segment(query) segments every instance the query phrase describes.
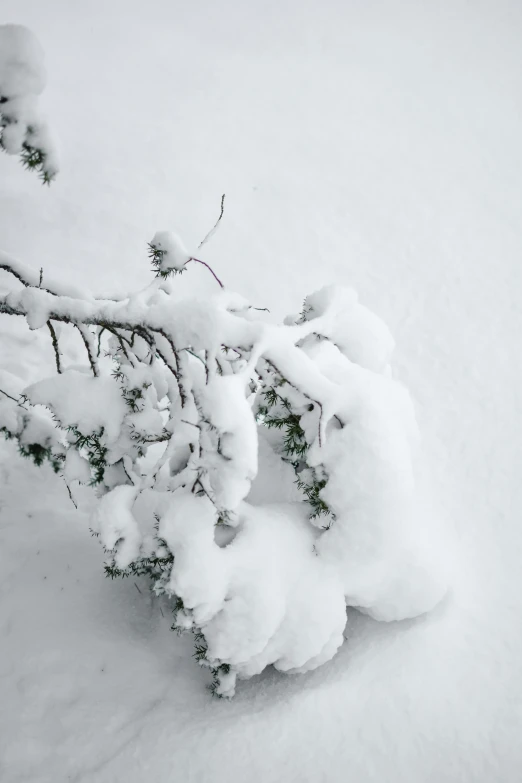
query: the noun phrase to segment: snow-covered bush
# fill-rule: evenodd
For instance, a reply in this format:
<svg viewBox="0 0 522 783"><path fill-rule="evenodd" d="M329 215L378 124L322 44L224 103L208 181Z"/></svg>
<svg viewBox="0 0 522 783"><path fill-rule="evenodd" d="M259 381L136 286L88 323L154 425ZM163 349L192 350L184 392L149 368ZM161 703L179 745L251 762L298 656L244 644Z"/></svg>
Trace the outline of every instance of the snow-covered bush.
<svg viewBox="0 0 522 783"><path fill-rule="evenodd" d="M426 511L416 489L414 467L418 436L412 404L407 391L393 379L389 361L395 344L385 323L359 303L354 290L329 285L306 298L302 312L277 326L240 295L227 289L211 269L170 232L159 232L148 246L155 276L147 288L118 299L102 298L39 275L6 254L0 252L0 268L14 280L9 292L0 297L0 313L25 319L30 330L47 329L56 361L52 374L26 387L7 371L0 372L0 429L39 464L47 459L70 487L75 481L91 485L97 497L92 525L106 552L107 576L148 575L153 591L171 603L174 629L194 633L197 659L211 670L216 695L233 696L237 678L249 677L272 665L284 672L305 672L332 658L343 641L347 603L383 621L413 617L434 608L446 591L444 576L434 568L425 533ZM212 295L178 296L176 275L197 263L205 264L217 281ZM68 367L59 345L67 329L75 330L85 347L85 364Z"/></svg>

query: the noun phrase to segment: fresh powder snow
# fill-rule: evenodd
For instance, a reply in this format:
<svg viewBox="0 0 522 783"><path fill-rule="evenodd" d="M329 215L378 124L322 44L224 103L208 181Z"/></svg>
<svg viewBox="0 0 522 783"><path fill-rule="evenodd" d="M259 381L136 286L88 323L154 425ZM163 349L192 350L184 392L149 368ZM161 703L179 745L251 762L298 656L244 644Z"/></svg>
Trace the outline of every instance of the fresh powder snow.
<svg viewBox="0 0 522 783"><path fill-rule="evenodd" d="M239 676L264 672L238 685L234 701L210 700L189 639L171 633L166 599L151 600L146 581L104 580L99 542L89 535L91 505L83 463L68 460L66 474L77 510L63 482L47 467L36 469L7 441L0 452L2 700L0 771L10 781L518 781L522 700L520 422L520 6L510 1L298 4L295 0L258 7L232 0L198 6L154 0L149 4L92 2L86 9L61 1L5 0L3 20L31 27L45 49L47 85L41 97L41 52L22 32L22 45L37 66L24 82L24 111L45 111L61 149L61 171L49 190L23 170L14 156L2 156L2 250L41 291L15 290L12 307L25 306L34 330L44 327L58 286L63 312L149 314L152 327L166 322L179 339L210 352L240 321L245 337L256 337L260 356L289 362L289 374L325 403L322 435L310 457L317 472L353 454L352 470L332 497L341 499L328 531L299 514L288 465L280 464L277 437L253 432L239 451L234 430L245 409L250 366L230 378L239 418L230 421L226 410L219 424L233 458L235 525L227 541L217 540L214 505L177 491L179 505L159 509L163 535L178 555L171 591L185 594L188 609L207 625L216 658L229 655ZM16 398L23 389L34 389L30 415L1 394L0 425L35 427L32 437L48 443L54 431L50 410L73 425L131 430L131 412L96 405L98 382L86 362L81 336L60 337L64 370L60 388L40 380L53 372L55 357L49 336L28 329L21 319L1 315L1 389ZM220 229L200 252L228 287L223 293L201 264L151 289L147 242L160 225L180 228L193 248L212 224L222 191L228 194ZM123 563L148 544L144 507L153 500L118 477L98 509L100 529ZM160 433L165 420L154 415L170 391L161 376L149 388L132 426ZM188 259L179 244L167 248L168 268L180 269ZM360 491L377 464L384 496ZM400 623L380 621L415 615L440 600L449 582L451 592L430 614ZM313 291L303 316L288 318L289 333L276 326ZM172 440L190 454L190 422ZM194 564L203 559L213 584L207 593ZM345 561L343 542L350 537L362 559ZM195 390L206 388L196 358L191 362ZM197 518L198 536L186 536L185 517ZM309 411L308 430L318 436L318 411ZM345 626L344 593L367 614L350 608ZM261 328L252 306L271 308ZM312 673L282 676L332 659ZM222 679L223 692L234 690L235 674ZM13 39L1 46L0 59L7 60ZM150 380L129 374L129 387ZM117 294L120 304L92 298ZM366 518L374 524L371 536L364 536Z"/></svg>

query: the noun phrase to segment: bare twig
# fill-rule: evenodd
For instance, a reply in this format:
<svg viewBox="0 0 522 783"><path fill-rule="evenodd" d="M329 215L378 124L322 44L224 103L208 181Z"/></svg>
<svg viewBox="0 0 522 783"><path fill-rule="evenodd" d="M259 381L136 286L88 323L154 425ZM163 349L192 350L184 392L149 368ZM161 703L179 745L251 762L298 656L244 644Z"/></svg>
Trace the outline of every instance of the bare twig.
<svg viewBox="0 0 522 783"><path fill-rule="evenodd" d="M105 327L101 327L99 330L98 335L97 355L98 359L99 358L101 349L101 339L102 335L105 330Z"/></svg>
<svg viewBox="0 0 522 783"><path fill-rule="evenodd" d="M183 378L182 361L172 339L167 332L162 329L157 329L156 331L165 339L173 355L175 363L175 369L166 360L162 354L158 353L168 367L174 375L177 381L181 404L183 408L187 401L188 397Z"/></svg>
<svg viewBox="0 0 522 783"><path fill-rule="evenodd" d="M24 265L12 258L2 251L0 251L0 270L3 270L11 274L22 283L24 287L31 288L37 288L54 296L58 296L55 291L48 288L42 287L43 277L43 268L40 269L38 281L36 283L36 274Z"/></svg>
<svg viewBox="0 0 522 783"><path fill-rule="evenodd" d="M221 204L220 213L218 218L216 222L212 228L207 234L203 240L199 243L198 250L202 247L207 243L216 231L223 216L224 212L224 208L225 194L223 194L221 198Z"/></svg>
<svg viewBox="0 0 522 783"><path fill-rule="evenodd" d="M130 361L129 355L125 346L125 342L129 343L117 330L117 329L108 325L104 323L103 328L108 331L116 337L120 345L120 347L125 357Z"/></svg>
<svg viewBox="0 0 522 783"><path fill-rule="evenodd" d="M135 474L132 468L132 464L131 460L128 455L124 455L121 460L122 466L125 473L130 482L135 486L139 485L140 481L139 477Z"/></svg>
<svg viewBox="0 0 522 783"><path fill-rule="evenodd" d="M70 488L69 484L64 480L70 498L76 510L78 507L76 501L75 501Z"/></svg>
<svg viewBox="0 0 522 783"><path fill-rule="evenodd" d="M130 344L134 349L134 340L136 335L137 335L146 342L149 348L149 355L150 357L149 364L152 364L156 352L155 337L147 332L148 331L144 328L137 326L133 331L131 340Z"/></svg>
<svg viewBox="0 0 522 783"><path fill-rule="evenodd" d="M160 348L156 344L156 352L159 357L170 371L178 382L178 376L177 371L169 362L167 358Z"/></svg>
<svg viewBox="0 0 522 783"><path fill-rule="evenodd" d="M199 430L201 430L201 425L197 424L198 423L191 422L187 420L181 419L180 421L185 424L192 426L198 429Z"/></svg>
<svg viewBox="0 0 522 783"><path fill-rule="evenodd" d="M4 394L7 397L12 400L19 405L20 405L20 401L17 399L13 397L2 389L0 389L0 393Z"/></svg>
<svg viewBox="0 0 522 783"><path fill-rule="evenodd" d="M94 376L99 377L99 371L96 357L93 348L94 341L93 336L85 325L76 323L74 324L80 333L87 353L90 365Z"/></svg>
<svg viewBox="0 0 522 783"><path fill-rule="evenodd" d="M222 289L223 287L224 289L224 285L222 282L215 273L208 263L194 257L192 257L186 262L187 264L192 261L196 262L206 267L211 273Z"/></svg>
<svg viewBox="0 0 522 783"><path fill-rule="evenodd" d="M0 270L3 270L13 275L20 282L26 287L36 287L31 284L23 275L19 270L15 269L8 263L0 259ZM40 290L46 291L51 294L53 294L53 292L47 289L43 288Z"/></svg>
<svg viewBox="0 0 522 783"><path fill-rule="evenodd" d="M74 298L78 296L78 289L55 280L50 281L46 275L46 287L42 287L43 277L43 268L39 269L39 274L34 271L21 262L4 251L0 250L0 269L10 273L26 287L35 288L48 293L56 297L65 296ZM95 302L120 301L129 297L126 296L121 298L114 296L91 296L87 298Z"/></svg>
<svg viewBox="0 0 522 783"><path fill-rule="evenodd" d="M182 350L184 350L195 358L197 359L204 365L206 364L204 360L196 353L192 350L190 348L186 348Z"/></svg>
<svg viewBox="0 0 522 783"><path fill-rule="evenodd" d="M216 231L223 216L224 210L225 194L223 194L221 198L221 204L220 213L216 222L212 228L200 243L198 249L202 248L211 238ZM206 267L211 273L221 288L225 288L222 282L207 262L201 260L195 257L190 257L184 266L193 261Z"/></svg>
<svg viewBox="0 0 522 783"><path fill-rule="evenodd" d="M59 347L57 335L52 323L51 320L47 320L47 325L51 335L51 338L54 350L57 371L60 375L62 373L60 357Z"/></svg>

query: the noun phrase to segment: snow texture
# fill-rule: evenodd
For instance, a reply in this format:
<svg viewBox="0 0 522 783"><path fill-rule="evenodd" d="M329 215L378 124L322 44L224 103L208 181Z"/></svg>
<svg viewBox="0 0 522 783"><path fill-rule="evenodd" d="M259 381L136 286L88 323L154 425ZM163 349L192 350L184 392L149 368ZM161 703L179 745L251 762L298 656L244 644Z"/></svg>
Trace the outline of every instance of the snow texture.
<svg viewBox="0 0 522 783"><path fill-rule="evenodd" d="M360 304L356 292L352 289L329 285L307 297L304 306L304 320L310 321L328 312L332 315L330 323L319 332L326 337L333 338L340 351L356 364L376 372L384 372L389 365L395 344L394 340L386 324L367 308Z"/></svg>
<svg viewBox="0 0 522 783"><path fill-rule="evenodd" d="M343 642L343 630L346 620L344 598L334 572L326 567L313 553L314 535L303 510L296 506L243 506L238 534L224 549L213 540L217 513L207 498L178 493L171 502L160 526L160 535L167 543L175 558L168 589L183 600L185 610L190 610L193 622L203 630L208 646L207 658L210 664L228 663L231 667L231 676L220 684L219 694L229 696L234 694L236 676L249 677L259 673L270 664L285 672L302 672L315 668L331 658Z"/></svg>
<svg viewBox="0 0 522 783"><path fill-rule="evenodd" d="M137 522L132 513L132 507L136 498L137 490L134 486L121 485L116 487L102 497L97 506L93 518L93 529L100 534L102 543L108 551L115 551L115 561L118 568L124 569L138 557L140 551L141 537Z"/></svg>
<svg viewBox="0 0 522 783"><path fill-rule="evenodd" d="M419 491L415 478L415 457L418 450L418 435L412 402L407 392L397 382L350 363L330 341L318 341L307 350L328 377L343 384L345 403L337 411L344 426L331 428L322 447L314 446L308 460L312 467L322 466L328 477L322 496L335 516L335 521L319 540L317 546L319 556L335 566L342 577L347 604L362 608L377 619L390 621L414 617L433 608L444 596L448 586L439 536L440 528ZM373 318L370 330L370 339L375 335ZM368 347L363 347L365 358L370 358Z"/></svg>
<svg viewBox="0 0 522 783"><path fill-rule="evenodd" d="M30 30L20 25L12 24L0 25L0 94L5 97L12 98L29 95L37 96L43 91L46 81L44 65L44 52L39 42Z"/></svg>
<svg viewBox="0 0 522 783"><path fill-rule="evenodd" d="M190 255L179 236L170 231L158 231L154 236L150 244L161 256L161 260L158 267L158 271L164 273L173 270L181 272L190 259Z"/></svg>
<svg viewBox="0 0 522 783"><path fill-rule="evenodd" d="M246 398L245 381L242 376L229 375L225 377L217 376L205 386L198 396L204 418L208 419L217 433L216 451L208 456L206 465L214 493L214 501L218 508L229 509L236 509L249 492L251 484L257 473L258 463L258 440L256 423L250 406Z"/></svg>
<svg viewBox="0 0 522 783"><path fill-rule="evenodd" d="M45 87L46 81L43 50L38 40L28 28L15 24L0 25L0 145L8 154L19 155L25 146L40 152L43 156L42 169L49 181L56 175L58 168L56 153L46 124L41 118L38 107L38 97Z"/></svg>
<svg viewBox="0 0 522 783"><path fill-rule="evenodd" d="M84 434L95 433L103 430L108 442L114 442L120 433L121 425L127 410L117 382L109 376L96 378L79 371L70 369L58 376L42 380L26 388L24 392L33 404L45 405L50 408L63 427L75 427Z"/></svg>
<svg viewBox="0 0 522 783"><path fill-rule="evenodd" d="M517 783L521 766L522 649L520 571L521 448L516 434L522 413L519 352L521 265L521 7L511 0L425 4L394 0L390 4L282 2L258 9L236 2L177 5L160 0L131 7L119 0L89 3L88 24L75 3L3 0L4 18L28 24L46 44L49 108L67 154L67 175L47 191L5 155L0 160L2 245L45 277L84 291L119 292L142 289L148 281L145 241L159 225L180 225L193 247L214 221L220 193L227 191L225 217L203 256L223 280L272 313L261 316L271 323L329 280L358 289L362 301L388 323L397 339L392 375L407 385L416 403L425 457L416 464L435 491L425 498L437 522L455 522L457 544L444 549L444 560L457 559L452 599L414 622L382 623L348 608L347 641L332 661L309 675L285 678L270 670L241 686L234 702L209 702L204 687L209 675L193 664L191 639L171 634L168 606L150 601L145 580L102 580L98 542L88 534L90 500L75 510L61 479L18 458L13 442L3 444L0 459L1 661L0 776L14 783L53 783L68 779L89 783L170 781L173 775L195 783L307 781L418 783ZM52 346L46 332L28 332L23 320L1 315L0 364L23 380L16 392L53 368ZM264 434L259 437L259 472L251 488L252 504L288 501L275 454ZM190 263L191 272L157 284L157 304L170 284L181 298L216 284L202 267ZM81 361L60 337L67 363ZM274 465L272 482L263 482L264 464Z"/></svg>

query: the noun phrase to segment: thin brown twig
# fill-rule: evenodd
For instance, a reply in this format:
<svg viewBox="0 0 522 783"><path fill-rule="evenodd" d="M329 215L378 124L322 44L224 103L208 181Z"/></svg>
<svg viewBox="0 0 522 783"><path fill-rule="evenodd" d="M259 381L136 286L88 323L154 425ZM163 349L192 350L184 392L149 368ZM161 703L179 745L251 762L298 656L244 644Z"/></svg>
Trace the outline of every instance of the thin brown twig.
<svg viewBox="0 0 522 783"><path fill-rule="evenodd" d="M87 353L92 372L95 377L99 377L99 371L96 358L92 350L91 342L89 338L93 338L91 334L88 330L86 326L75 323L74 325L80 333L83 342Z"/></svg>
<svg viewBox="0 0 522 783"><path fill-rule="evenodd" d="M130 347L130 342L123 337L117 330L117 329L108 325L104 323L102 328L108 331L116 337L120 345L122 351L126 358L130 361L129 355L125 347L125 341Z"/></svg>
<svg viewBox="0 0 522 783"><path fill-rule="evenodd" d="M225 286L207 262L206 262L194 257L188 258L187 264L193 261L198 263L206 267L211 273L221 288L224 288Z"/></svg>
<svg viewBox="0 0 522 783"><path fill-rule="evenodd" d="M32 284L17 270L12 267L8 262L4 261L0 261L0 270L3 270L11 274L18 280L22 283L24 287L29 288L34 288L38 287L41 290L46 292L54 296L58 296L53 291L47 288L42 288L41 285L43 272L41 269L40 282L39 286Z"/></svg>
<svg viewBox="0 0 522 783"><path fill-rule="evenodd" d="M4 394L7 397L15 402L19 405L20 405L20 401L13 397L2 389L0 389L0 393ZM23 407L22 405L21 407Z"/></svg>
<svg viewBox="0 0 522 783"><path fill-rule="evenodd" d="M50 332L55 355L56 366L58 374L61 374L62 372L60 357L59 346L57 335L51 320L47 320L47 325Z"/></svg>
<svg viewBox="0 0 522 783"><path fill-rule="evenodd" d="M101 338L105 329L105 327L101 327L98 333L98 338L97 357L99 358L101 350Z"/></svg>
<svg viewBox="0 0 522 783"><path fill-rule="evenodd" d="M76 510L78 508L77 504L73 497L72 492L68 483L65 480L65 484L70 498Z"/></svg>
<svg viewBox="0 0 522 783"><path fill-rule="evenodd" d="M199 249L208 242L213 235L217 229L222 218L223 218L224 210L225 194L222 194L221 200L220 213L218 218L216 222L198 246L198 250Z"/></svg>

